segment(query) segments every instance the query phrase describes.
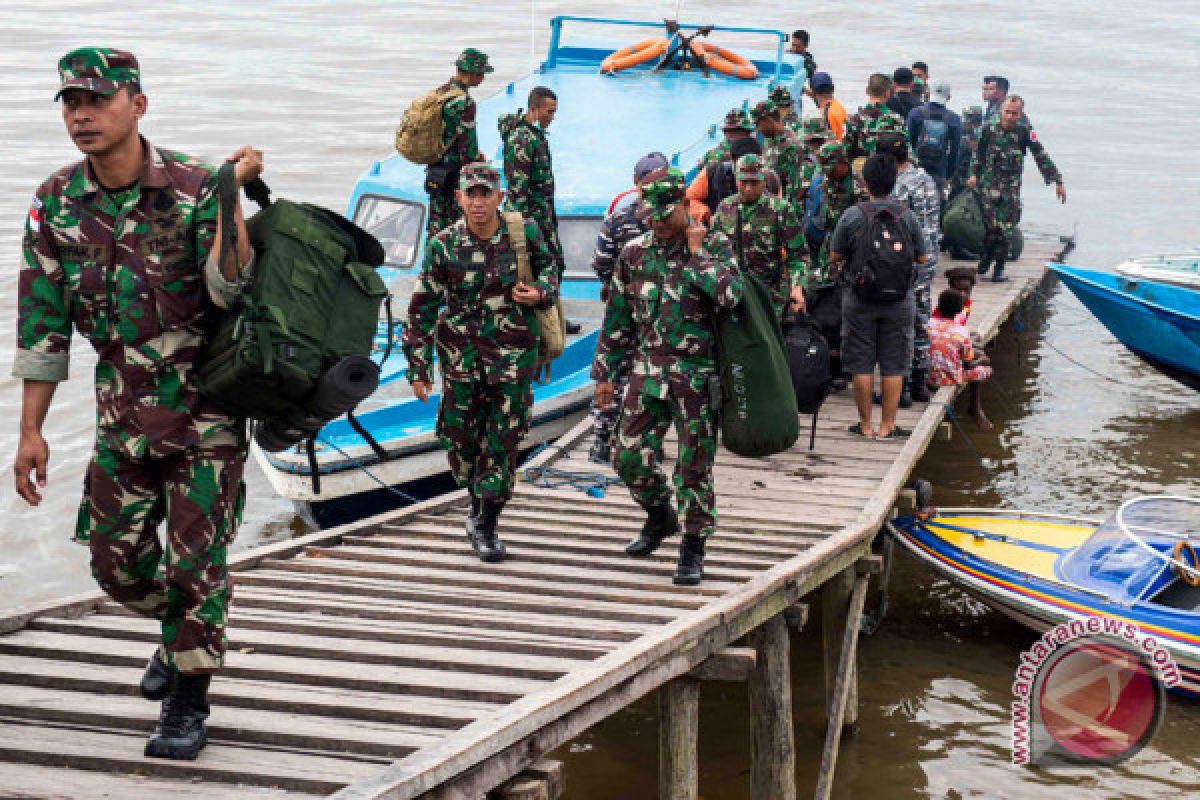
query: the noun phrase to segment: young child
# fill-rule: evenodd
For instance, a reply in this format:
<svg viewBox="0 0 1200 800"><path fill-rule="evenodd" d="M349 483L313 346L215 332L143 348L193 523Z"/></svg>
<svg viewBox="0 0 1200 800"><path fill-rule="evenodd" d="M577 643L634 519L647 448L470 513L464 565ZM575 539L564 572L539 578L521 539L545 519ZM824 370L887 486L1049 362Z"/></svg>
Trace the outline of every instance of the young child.
<svg viewBox="0 0 1200 800"><path fill-rule="evenodd" d="M956 290L962 294L964 299L964 309L954 320L962 325L966 325L971 313L971 294L977 280L977 270L970 267L955 267L945 270L945 276L950 288Z"/></svg>
<svg viewBox="0 0 1200 800"><path fill-rule="evenodd" d="M982 430L990 430L992 425L982 410L981 384L992 376L992 371L986 354L975 351L970 334L964 325L957 321L963 311L966 298L956 289L946 289L939 295L936 309L930 320L931 360L928 382L931 388L946 386L970 384L970 413L976 424Z"/></svg>

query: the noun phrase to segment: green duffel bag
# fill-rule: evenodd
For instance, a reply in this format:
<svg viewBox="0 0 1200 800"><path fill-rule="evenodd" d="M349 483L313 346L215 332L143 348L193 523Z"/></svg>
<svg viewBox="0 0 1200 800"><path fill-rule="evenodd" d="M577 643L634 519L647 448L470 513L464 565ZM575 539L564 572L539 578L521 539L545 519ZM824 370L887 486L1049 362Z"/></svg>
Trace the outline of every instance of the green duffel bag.
<svg viewBox="0 0 1200 800"><path fill-rule="evenodd" d="M953 254L974 258L981 252L986 232L986 226L981 200L976 190L964 189L953 196L945 206L942 216L943 244L944 248ZM1022 232L1017 228L1010 244L1008 259L1015 260L1019 258L1023 249L1024 242Z"/></svg>
<svg viewBox="0 0 1200 800"><path fill-rule="evenodd" d="M734 310L721 313L717 319L718 359L723 398L721 429L724 446L733 453L746 457L766 457L789 449L799 438L799 422L797 405L784 338L769 291L757 277L743 273L744 290L743 299Z"/></svg>
<svg viewBox="0 0 1200 800"><path fill-rule="evenodd" d="M377 239L335 212L313 205L278 199L272 202L265 184L259 181L247 187L247 193L263 208L247 221L247 231L255 251L254 272L236 305L218 316L207 336L196 377L200 391L234 414L258 421L255 438L264 449L277 451L311 438L329 420L349 411L378 385L378 366L370 360L381 306L389 292L374 268L384 263L384 252ZM236 191L230 164L217 173L223 240L216 244L226 259L236 250L233 210Z"/></svg>

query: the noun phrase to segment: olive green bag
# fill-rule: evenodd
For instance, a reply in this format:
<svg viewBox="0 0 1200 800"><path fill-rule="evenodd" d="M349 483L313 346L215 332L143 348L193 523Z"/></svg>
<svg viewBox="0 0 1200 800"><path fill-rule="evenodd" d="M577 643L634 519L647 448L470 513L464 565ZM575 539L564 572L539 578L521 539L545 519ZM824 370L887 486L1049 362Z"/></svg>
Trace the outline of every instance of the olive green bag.
<svg viewBox="0 0 1200 800"><path fill-rule="evenodd" d="M986 230L986 225L981 197L976 189L963 189L955 194L945 206L942 216L943 243L946 249L952 253L966 253L977 255L982 251ZM1015 260L1020 257L1024 243L1021 231L1017 228L1010 243L1008 259Z"/></svg>
<svg viewBox="0 0 1200 800"><path fill-rule="evenodd" d="M350 411L378 385L379 367L371 360L380 310L389 292L375 270L384 260L384 250L375 238L338 214L317 206L280 199L272 202L265 184L258 181L245 190L263 208L247 221L247 231L255 251L255 267L235 306L216 317L208 335L196 377L200 391L232 413L258 421L255 439L267 451L278 451L313 437L327 421ZM236 253L236 229L233 218L235 192L231 165L224 166L217 177L223 240L217 244L222 263ZM388 313L390 349L391 317L389 304Z"/></svg>

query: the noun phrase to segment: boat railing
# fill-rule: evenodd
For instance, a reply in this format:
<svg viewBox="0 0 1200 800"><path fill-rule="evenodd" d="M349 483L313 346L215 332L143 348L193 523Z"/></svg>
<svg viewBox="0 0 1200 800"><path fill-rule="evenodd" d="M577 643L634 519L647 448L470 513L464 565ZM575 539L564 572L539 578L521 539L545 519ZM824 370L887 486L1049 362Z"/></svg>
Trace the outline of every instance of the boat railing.
<svg viewBox="0 0 1200 800"><path fill-rule="evenodd" d="M660 20L656 21L565 15L558 15L551 19L551 38L549 43L547 60L542 65L543 70L556 67L560 50L562 28L564 22L646 28L665 30L664 22ZM784 44L787 40L786 34L777 29L713 25L709 26L689 23L678 23L678 30L698 30L703 27L709 27L713 31L742 34L759 34L777 38L773 80L782 80L784 61Z"/></svg>

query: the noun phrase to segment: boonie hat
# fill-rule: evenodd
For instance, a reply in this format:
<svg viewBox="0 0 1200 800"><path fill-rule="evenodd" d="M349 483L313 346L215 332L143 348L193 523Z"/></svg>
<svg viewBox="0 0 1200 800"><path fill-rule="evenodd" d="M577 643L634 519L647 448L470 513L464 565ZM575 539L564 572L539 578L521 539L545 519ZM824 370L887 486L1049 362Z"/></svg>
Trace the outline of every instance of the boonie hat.
<svg viewBox="0 0 1200 800"><path fill-rule="evenodd" d="M731 130L754 130L754 125L749 114L746 110L739 108L735 108L726 113L722 126L722 130L726 131Z"/></svg>
<svg viewBox="0 0 1200 800"><path fill-rule="evenodd" d="M475 48L466 48L460 55L455 63L456 68L464 72L471 73L490 73L495 70L488 62L488 56L481 51Z"/></svg>
<svg viewBox="0 0 1200 800"><path fill-rule="evenodd" d="M140 83L140 68L136 57L129 51L95 47L85 47L73 50L62 57L58 64L60 87L54 99L58 100L64 92L70 89L81 89L103 95L111 95L124 86Z"/></svg>
<svg viewBox="0 0 1200 800"><path fill-rule="evenodd" d="M459 188L464 192L471 188L481 186L493 191L498 190L500 185L500 174L492 165L482 162L473 162L464 166L461 171L459 181Z"/></svg>
<svg viewBox="0 0 1200 800"><path fill-rule="evenodd" d="M677 168L669 168L664 175L642 188L642 208L647 218L653 221L665 219L685 200L686 183L683 173Z"/></svg>

